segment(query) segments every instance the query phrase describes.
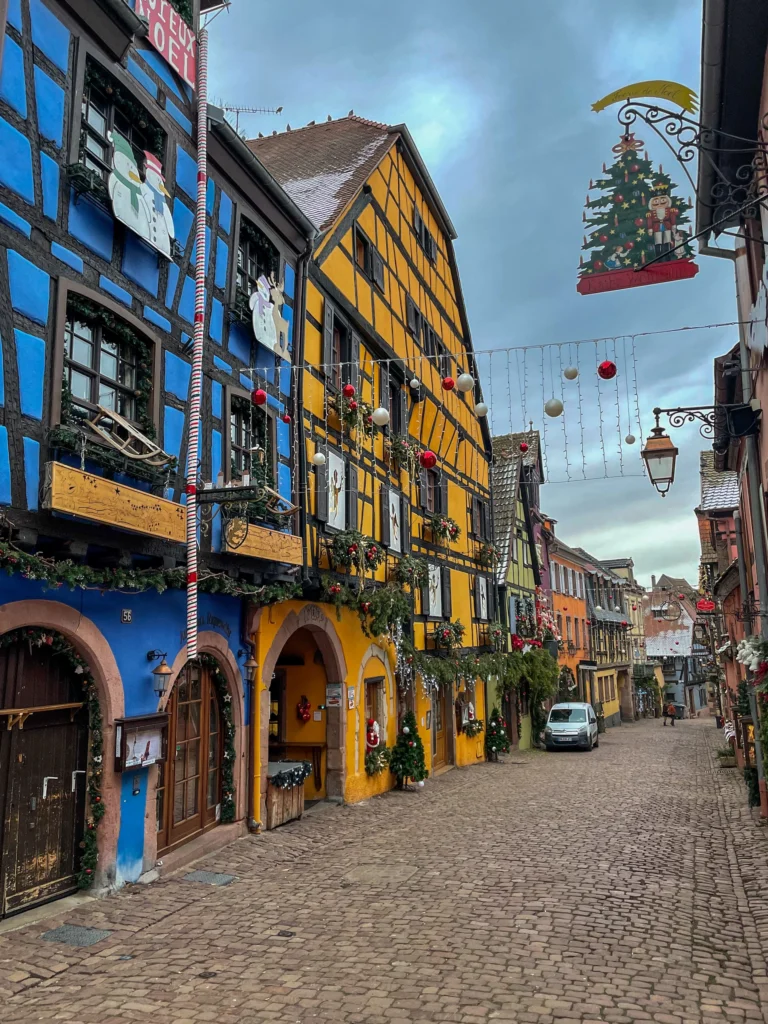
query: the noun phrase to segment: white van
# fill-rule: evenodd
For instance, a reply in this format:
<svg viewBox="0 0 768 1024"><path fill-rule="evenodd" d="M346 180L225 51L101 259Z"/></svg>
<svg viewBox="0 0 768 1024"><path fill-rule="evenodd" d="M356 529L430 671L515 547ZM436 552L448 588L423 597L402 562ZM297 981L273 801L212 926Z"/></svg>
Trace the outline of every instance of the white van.
<svg viewBox="0 0 768 1024"><path fill-rule="evenodd" d="M591 704L578 702L556 703L550 711L544 732L544 739L547 750L552 751L559 748L570 747L590 751L599 745L597 718Z"/></svg>

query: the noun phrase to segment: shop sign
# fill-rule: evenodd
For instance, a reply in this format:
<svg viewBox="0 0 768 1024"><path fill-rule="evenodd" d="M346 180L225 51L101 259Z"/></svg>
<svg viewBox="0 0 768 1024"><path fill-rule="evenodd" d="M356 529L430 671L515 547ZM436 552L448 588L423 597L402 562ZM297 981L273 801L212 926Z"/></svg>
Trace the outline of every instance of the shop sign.
<svg viewBox="0 0 768 1024"><path fill-rule="evenodd" d="M326 683L326 708L338 708L342 706L342 683Z"/></svg>
<svg viewBox="0 0 768 1024"><path fill-rule="evenodd" d="M189 86L196 88L197 43L192 29L167 0L136 0L136 14L149 20L148 39L152 45Z"/></svg>

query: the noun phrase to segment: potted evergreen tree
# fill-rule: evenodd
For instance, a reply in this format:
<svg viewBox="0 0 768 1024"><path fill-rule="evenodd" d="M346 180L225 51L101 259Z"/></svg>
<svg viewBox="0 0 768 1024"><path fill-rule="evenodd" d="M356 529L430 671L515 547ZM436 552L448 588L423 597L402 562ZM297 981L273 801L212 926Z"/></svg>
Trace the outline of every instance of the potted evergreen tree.
<svg viewBox="0 0 768 1024"><path fill-rule="evenodd" d="M418 732L416 717L413 711L408 711L403 718L403 723L391 752L389 762L390 771L396 776L398 789L406 788L410 779L421 786L428 773L426 768L423 745Z"/></svg>

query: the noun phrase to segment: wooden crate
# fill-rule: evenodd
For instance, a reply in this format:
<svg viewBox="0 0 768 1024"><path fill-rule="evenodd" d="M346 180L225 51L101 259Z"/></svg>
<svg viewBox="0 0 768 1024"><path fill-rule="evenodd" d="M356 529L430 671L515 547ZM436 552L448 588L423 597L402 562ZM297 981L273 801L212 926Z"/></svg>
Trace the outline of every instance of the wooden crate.
<svg viewBox="0 0 768 1024"><path fill-rule="evenodd" d="M267 816L266 829L271 830L289 821L300 819L304 811L304 784L287 789L279 788L268 781L266 801Z"/></svg>

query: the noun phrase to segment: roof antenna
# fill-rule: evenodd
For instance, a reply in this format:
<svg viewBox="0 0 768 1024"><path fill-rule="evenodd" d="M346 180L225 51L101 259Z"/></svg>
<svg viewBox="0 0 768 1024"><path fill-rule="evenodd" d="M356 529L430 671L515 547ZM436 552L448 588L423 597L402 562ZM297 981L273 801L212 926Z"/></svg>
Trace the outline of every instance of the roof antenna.
<svg viewBox="0 0 768 1024"><path fill-rule="evenodd" d="M253 107L243 106L229 106L225 105L223 109L228 112L233 112L236 116L235 130L239 133L239 117L241 113L254 114L266 114L279 115L284 110L282 105L276 108Z"/></svg>

